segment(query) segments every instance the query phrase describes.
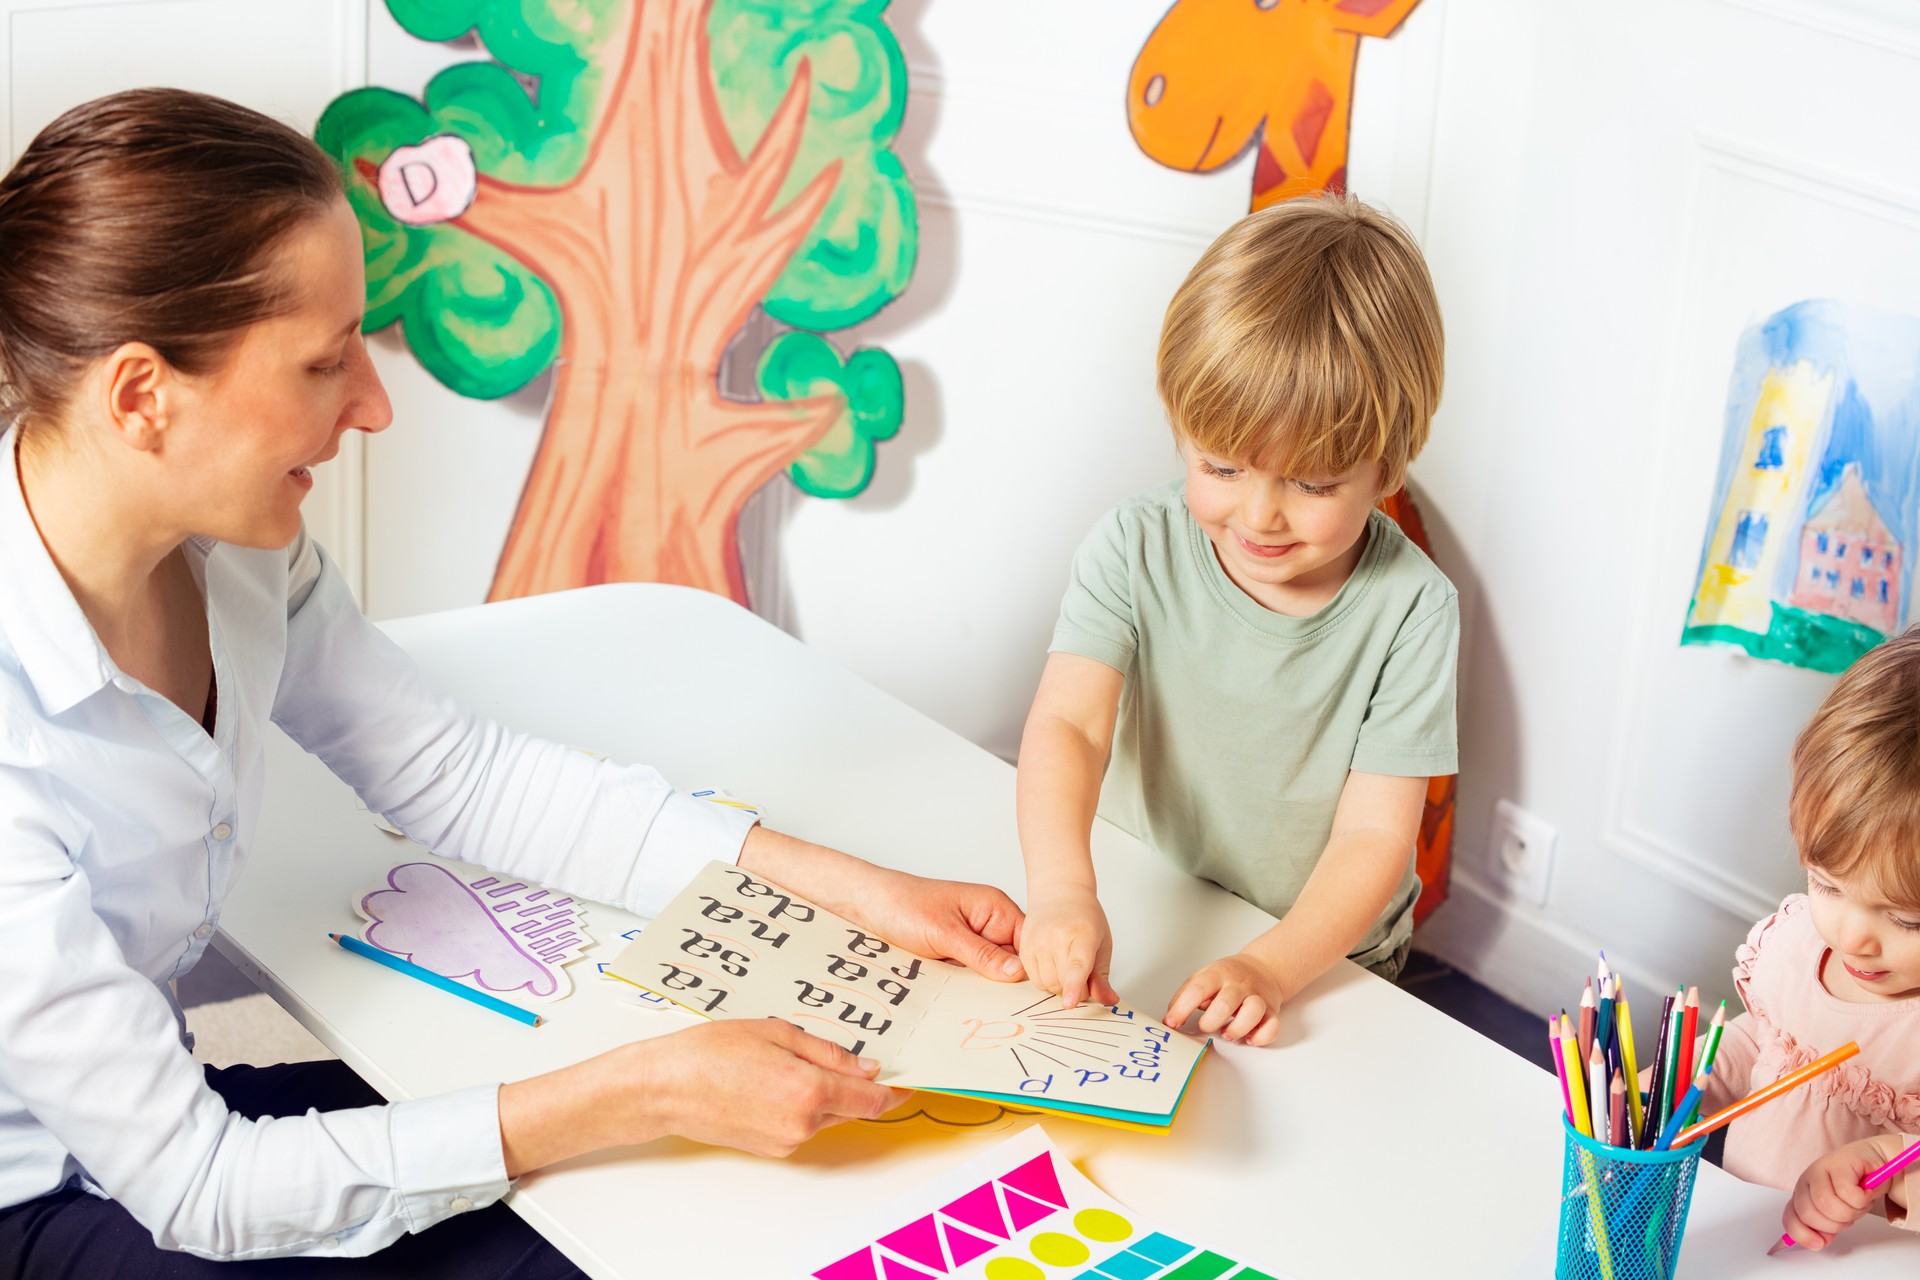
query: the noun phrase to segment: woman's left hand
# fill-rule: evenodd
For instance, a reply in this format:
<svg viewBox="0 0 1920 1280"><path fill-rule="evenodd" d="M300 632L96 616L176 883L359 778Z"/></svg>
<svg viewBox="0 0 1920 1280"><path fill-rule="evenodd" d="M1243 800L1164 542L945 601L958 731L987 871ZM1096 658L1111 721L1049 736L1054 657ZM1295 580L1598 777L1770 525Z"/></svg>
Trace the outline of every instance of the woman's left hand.
<svg viewBox="0 0 1920 1280"><path fill-rule="evenodd" d="M739 865L807 898L918 955L958 961L989 978L1012 982L1025 976L1017 951L1024 914L1003 891L985 884L924 878L878 865L756 825L742 847Z"/></svg>

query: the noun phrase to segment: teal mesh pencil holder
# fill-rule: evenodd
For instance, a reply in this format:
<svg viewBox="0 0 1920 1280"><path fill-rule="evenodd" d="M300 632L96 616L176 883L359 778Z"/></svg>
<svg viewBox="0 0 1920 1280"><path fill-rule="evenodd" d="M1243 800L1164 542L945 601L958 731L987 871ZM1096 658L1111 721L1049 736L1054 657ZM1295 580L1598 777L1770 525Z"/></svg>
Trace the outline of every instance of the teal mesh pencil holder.
<svg viewBox="0 0 1920 1280"><path fill-rule="evenodd" d="M1566 1138L1555 1280L1671 1280L1679 1253L1704 1138L1686 1147L1664 1151L1626 1150L1583 1137L1562 1115Z"/></svg>

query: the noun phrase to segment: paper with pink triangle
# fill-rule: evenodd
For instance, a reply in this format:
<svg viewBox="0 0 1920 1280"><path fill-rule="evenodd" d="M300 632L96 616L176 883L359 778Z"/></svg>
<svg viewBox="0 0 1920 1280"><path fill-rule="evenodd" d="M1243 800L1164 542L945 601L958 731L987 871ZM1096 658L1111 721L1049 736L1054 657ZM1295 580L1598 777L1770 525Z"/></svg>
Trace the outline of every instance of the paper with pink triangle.
<svg viewBox="0 0 1920 1280"><path fill-rule="evenodd" d="M998 1247L996 1242L974 1234L950 1223L942 1222L940 1226L948 1250L955 1266L961 1266L977 1257Z"/></svg>
<svg viewBox="0 0 1920 1280"><path fill-rule="evenodd" d="M1005 1240L1009 1234L991 1183L985 1183L972 1189L962 1196L945 1205L942 1212L959 1222Z"/></svg>
<svg viewBox="0 0 1920 1280"><path fill-rule="evenodd" d="M1003 1185L1002 1192L1005 1199L1007 1215L1016 1234L1037 1222L1053 1215L1059 1211L1059 1206L1050 1205L1037 1201Z"/></svg>
<svg viewBox="0 0 1920 1280"><path fill-rule="evenodd" d="M879 1243L917 1263L928 1265L941 1272L946 1271L946 1259L941 1247L933 1216L929 1214L880 1239Z"/></svg>
<svg viewBox="0 0 1920 1280"><path fill-rule="evenodd" d="M1058 1208L1065 1208L1066 1200L1053 1166L1052 1154L1048 1153L1031 1160L998 1180L1004 1184Z"/></svg>
<svg viewBox="0 0 1920 1280"><path fill-rule="evenodd" d="M1105 1195L1053 1146L1043 1128L1035 1125L885 1204L845 1222L795 1254L793 1272L819 1280L990 1280L988 1270L997 1262L1024 1262L1025 1267L994 1267L995 1274L1044 1275L1050 1280L1101 1274L1101 1264L1117 1257L1134 1243L1156 1233L1185 1244L1186 1253L1162 1265L1176 1268L1205 1251L1230 1260L1229 1274L1243 1266L1277 1280L1288 1280L1270 1257L1233 1259L1227 1251L1209 1248L1201 1231L1205 1223L1158 1223ZM1033 1240L1056 1232L1086 1245L1087 1264L1062 1270L1032 1253ZM1097 1240L1079 1235L1079 1216L1087 1209L1101 1209L1103 1228L1118 1219L1125 1235ZM1124 1274L1138 1274L1144 1259L1137 1255L1124 1264Z"/></svg>

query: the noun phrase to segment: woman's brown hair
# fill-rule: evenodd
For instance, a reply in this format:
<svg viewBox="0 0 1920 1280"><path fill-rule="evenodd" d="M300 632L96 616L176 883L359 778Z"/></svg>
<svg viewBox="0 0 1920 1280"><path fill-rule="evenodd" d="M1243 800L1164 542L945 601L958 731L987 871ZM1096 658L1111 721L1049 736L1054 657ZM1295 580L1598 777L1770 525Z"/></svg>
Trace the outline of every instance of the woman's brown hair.
<svg viewBox="0 0 1920 1280"><path fill-rule="evenodd" d="M279 121L222 99L178 89L146 88L113 94L70 109L40 132L0 181L0 424L26 416L37 424L61 417L84 366L132 340L147 343L172 365L190 375L211 371L247 326L285 311L291 302L274 267L274 253L289 233L341 196L341 179L331 160L313 142Z"/></svg>

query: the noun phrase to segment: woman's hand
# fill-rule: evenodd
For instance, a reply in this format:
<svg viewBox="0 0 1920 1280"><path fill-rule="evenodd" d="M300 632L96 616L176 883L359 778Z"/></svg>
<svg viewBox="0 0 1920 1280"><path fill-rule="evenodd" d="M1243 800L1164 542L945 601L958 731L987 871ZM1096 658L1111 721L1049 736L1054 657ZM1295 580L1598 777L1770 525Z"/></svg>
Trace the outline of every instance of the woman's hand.
<svg viewBox="0 0 1920 1280"><path fill-rule="evenodd" d="M1063 887L1050 890L1033 889L1032 907L1021 934L1021 960L1037 985L1061 996L1063 1007L1072 1008L1088 998L1111 1006L1119 1001L1108 980L1111 952L1110 925L1092 889Z"/></svg>
<svg viewBox="0 0 1920 1280"><path fill-rule="evenodd" d="M743 845L739 865L815 902L895 944L930 958L956 960L986 977L1012 982L1025 975L1017 952L1024 916L1010 898L997 888L968 882L927 879L872 864L840 852L756 825Z"/></svg>
<svg viewBox="0 0 1920 1280"><path fill-rule="evenodd" d="M1244 952L1209 963L1189 978L1174 995L1164 1019L1167 1026L1177 1029L1196 1011L1200 1012L1198 1031L1255 1046L1265 1046L1277 1038L1284 995L1280 978L1262 961Z"/></svg>
<svg viewBox="0 0 1920 1280"><path fill-rule="evenodd" d="M508 1178L580 1153L672 1135L765 1156L785 1156L824 1127L854 1118L876 1118L903 1100L907 1093L872 1083L879 1065L775 1018L710 1023L631 1044L545 1076L501 1086L499 1119Z"/></svg>

